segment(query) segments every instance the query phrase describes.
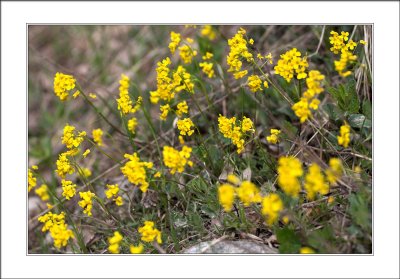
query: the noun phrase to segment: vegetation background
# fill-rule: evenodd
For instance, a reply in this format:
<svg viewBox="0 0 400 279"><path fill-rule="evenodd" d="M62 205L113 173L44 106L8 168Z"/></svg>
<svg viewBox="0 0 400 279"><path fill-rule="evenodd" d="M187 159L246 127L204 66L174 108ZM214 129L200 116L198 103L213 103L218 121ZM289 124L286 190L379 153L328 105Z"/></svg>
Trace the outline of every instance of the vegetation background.
<svg viewBox="0 0 400 279"><path fill-rule="evenodd" d="M135 193L134 216L123 225L137 229L143 218L158 218L159 229L167 236L163 250L168 253L179 253L197 243L217 239L227 235L229 239L252 239L285 253L297 253L301 246L309 246L321 253L372 253L372 85L371 66L360 66L371 63L372 47L365 53L360 53L360 60L351 77L343 80L334 70L333 62L335 58L329 50L329 30L348 31L356 40L368 38L368 44L372 46L372 26L243 26L259 51L265 53L271 52L276 63L280 54L294 46L304 54L313 54L308 63L326 75L328 81L321 106L329 121L324 128L337 132L345 119L352 128L353 136L351 150L342 151L338 145L336 153L327 154L327 145L322 137L313 137L315 130L301 125L285 101L272 89L265 90L262 95L255 95L237 83L228 90L226 84L218 80L202 81L214 106L210 109L202 96L199 101L202 112L196 122L201 134L212 138L210 123L217 123L218 115L251 114L263 147L243 157L231 157L230 162L217 144L207 145L207 150L200 146L194 150L196 161L193 178L188 174L183 181L187 190L181 191L178 183L172 183L171 200L165 208L160 207L160 195L151 191L145 196ZM225 60L228 50L227 40L237 32L240 26L216 26L217 38L211 43L199 34L200 27L143 25L139 26L55 26L29 26L29 81L28 125L29 165L37 164L43 177L53 185L58 183L54 173L56 158L63 148L60 139L64 125L69 123L86 132L99 127L108 132L105 141L109 153L122 159L119 154L133 152L129 142L109 127L87 103L80 101L63 103L53 94L53 77L56 72L73 74L85 92L95 92L98 97L95 103L110 122L122 125L116 107L120 74L127 73L138 88L133 95L141 91L152 118L158 119L158 107L150 105L145 95L156 87L156 63L171 54L168 48L171 31L179 32L196 40L200 51L211 47L225 77L230 80ZM266 226L252 208L240 208L235 217L223 214L218 202L216 186L223 174L232 171L248 177L266 191L275 191L276 159L289 151L308 162L317 160L326 166L327 158L337 156L346 162L346 174L342 185L334 190L335 201L333 205L326 204L326 199L315 203L304 203L297 209L296 222L285 226L281 223L273 230ZM40 225L34 218L46 209L46 205L33 193L29 194L29 253L58 253L40 230ZM87 221L82 228L84 240L90 253L103 253L107 248L107 238L118 225L106 220ZM125 183L118 167L100 154L92 154L84 165L93 171L93 177L103 188L106 183ZM145 156L157 162L152 135L143 116L139 116L139 124L135 143ZM166 144L176 141L176 131L171 120L164 123L155 120L158 134ZM269 129L279 126L287 136L278 149L264 141ZM286 84L283 80L279 84L294 101L297 97L297 88ZM202 156L209 156L205 167L200 166ZM71 207L74 216L82 221L82 217ZM147 247L149 252L161 252L155 247ZM115 210L123 218L128 212ZM333 145L336 139L332 134L329 140ZM354 171L358 165L362 172Z"/></svg>

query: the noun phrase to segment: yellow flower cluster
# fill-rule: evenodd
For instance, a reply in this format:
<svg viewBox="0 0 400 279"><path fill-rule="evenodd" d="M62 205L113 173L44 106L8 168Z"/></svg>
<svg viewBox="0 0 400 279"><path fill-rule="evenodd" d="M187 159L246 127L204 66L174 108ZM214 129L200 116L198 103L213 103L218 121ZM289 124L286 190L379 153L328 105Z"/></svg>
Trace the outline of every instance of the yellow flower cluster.
<svg viewBox="0 0 400 279"><path fill-rule="evenodd" d="M185 64L190 64L192 61L193 57L197 55L197 51L192 49L192 47L187 44L183 45L178 48L180 52L179 53L179 54L181 58Z"/></svg>
<svg viewBox="0 0 400 279"><path fill-rule="evenodd" d="M120 83L119 92L119 98L117 99L118 109L119 110L124 114L135 113L140 107L142 102L142 98L143 97L139 96L136 102L135 106L133 106L133 102L130 97L129 94L129 87L130 81L129 77L123 74L121 74L121 78L119 82Z"/></svg>
<svg viewBox="0 0 400 279"><path fill-rule="evenodd" d="M170 168L170 172L171 174L175 174L175 172L179 172L179 173L183 172L186 165L192 166L193 162L189 160L191 155L192 149L191 147L183 146L181 151L179 151L169 146L164 146L163 151L163 159L164 165Z"/></svg>
<svg viewBox="0 0 400 279"><path fill-rule="evenodd" d="M119 245L122 240L123 240L123 236L117 231L115 231L113 236L108 239L109 244L108 251L113 254L118 254L120 251L120 245Z"/></svg>
<svg viewBox="0 0 400 279"><path fill-rule="evenodd" d="M266 216L268 225L271 225L277 221L280 213L283 209L284 206L282 201L278 194L273 193L266 195L262 200L262 214Z"/></svg>
<svg viewBox="0 0 400 279"><path fill-rule="evenodd" d="M103 144L103 142L102 137L103 133L102 129L98 128L100 129L94 129L92 132L93 139L95 143L97 143L98 146L102 146Z"/></svg>
<svg viewBox="0 0 400 279"><path fill-rule="evenodd" d="M39 168L35 165L31 167L33 169L28 168L28 192L29 192L35 187L37 183L37 179L33 170L37 170Z"/></svg>
<svg viewBox="0 0 400 279"><path fill-rule="evenodd" d="M75 127L68 124L66 124L63 130L63 135L61 138L63 144L65 144L68 149L78 148L83 141L85 136L86 136L86 132L85 131L79 132L76 136L75 130L76 128Z"/></svg>
<svg viewBox="0 0 400 279"><path fill-rule="evenodd" d="M171 41L169 45L169 48L172 54L174 54L176 49L179 44L181 40L181 35L172 31L170 34L170 37Z"/></svg>
<svg viewBox="0 0 400 279"><path fill-rule="evenodd" d="M235 36L228 40L228 44L230 48L230 51L227 57L227 63L229 67L228 71L233 73L235 79L239 79L247 75L248 71L246 70L242 70L242 63L241 59L244 58L248 62L253 62L254 60L253 56L248 50L247 46L247 42L244 36L246 32L242 27L235 35Z"/></svg>
<svg viewBox="0 0 400 279"><path fill-rule="evenodd" d="M48 186L46 184L42 184L40 187L35 190L35 193L40 197L42 201L48 201L50 197L48 193Z"/></svg>
<svg viewBox="0 0 400 279"><path fill-rule="evenodd" d="M204 25L202 29L201 30L201 35L208 38L208 39L212 41L213 40L216 38L216 34L211 25Z"/></svg>
<svg viewBox="0 0 400 279"><path fill-rule="evenodd" d="M346 43L348 40L349 33L347 32L341 31L341 33L340 35L336 32L332 30L330 33L333 36L329 37L330 43L333 46L329 49L335 54L336 54L340 53L343 48L344 48Z"/></svg>
<svg viewBox="0 0 400 279"><path fill-rule="evenodd" d="M337 136L338 144L344 147L345 148L347 148L350 142L350 127L345 121L345 124L340 127L340 134L341 135Z"/></svg>
<svg viewBox="0 0 400 279"><path fill-rule="evenodd" d="M45 224L42 228L42 232L50 231L51 236L54 241L54 246L59 249L66 246L70 238L74 238L73 232L67 228L67 224L65 222L65 215L64 211L59 214L54 214L51 212L39 217L38 221Z"/></svg>
<svg viewBox="0 0 400 279"><path fill-rule="evenodd" d="M179 66L171 76L169 66L171 62L170 58L166 57L162 62L158 62L156 71L157 73L157 91L150 91L150 101L155 104L162 100L168 103L161 106L160 104L160 110L161 112L160 117L161 121L166 119L171 108L169 102L175 97L175 93L180 93L183 89L190 93L194 93L194 84L191 79L191 75L186 70L183 66Z"/></svg>
<svg viewBox="0 0 400 279"><path fill-rule="evenodd" d="M67 152L64 152L59 155L59 159L56 162L56 168L57 166L56 172L59 176L61 178L66 178L64 177L68 174L72 174L76 171L75 170L71 164L71 163L68 158L71 154L68 150Z"/></svg>
<svg viewBox="0 0 400 279"><path fill-rule="evenodd" d="M262 203L262 214L267 217L267 223L270 225L276 222L278 218L280 213L283 209L283 202L277 194L269 194L262 198L260 191L252 182L248 181L241 181L236 175L230 174L227 178L229 183L225 183L218 187L218 196L220 204L221 204L226 212L230 212L232 208L236 195L245 206L249 206L254 203Z"/></svg>
<svg viewBox="0 0 400 279"><path fill-rule="evenodd" d="M281 132L279 129L270 129L270 131L271 135L266 137L266 140L270 143L275 144L279 142L279 136Z"/></svg>
<svg viewBox="0 0 400 279"><path fill-rule="evenodd" d="M236 117L228 118L224 116L220 115L218 119L219 125L219 129L225 138L231 139L232 143L237 147L237 153L240 154L244 149L244 145L245 141L244 138L247 132L255 133L253 122L248 118L244 116L242 121L240 121L239 125L236 125Z"/></svg>
<svg viewBox="0 0 400 279"><path fill-rule="evenodd" d="M212 62L208 62L204 61L205 62L200 62L199 65L203 72L204 73L209 77L207 78L212 78L216 75L215 74L213 67L213 63Z"/></svg>
<svg viewBox="0 0 400 279"><path fill-rule="evenodd" d="M184 118L186 119L181 119L177 121L177 126L180 132L180 135L184 135L191 136L194 132L195 131L191 128L195 126L190 118Z"/></svg>
<svg viewBox="0 0 400 279"><path fill-rule="evenodd" d="M262 91L262 87L261 86L262 82L258 75L252 75L248 77L247 84L251 91L254 93L258 91Z"/></svg>
<svg viewBox="0 0 400 279"><path fill-rule="evenodd" d="M76 184L73 184L72 181L62 179L61 184L62 182L62 187L63 191L62 196L63 196L68 200L75 196L76 192Z"/></svg>
<svg viewBox="0 0 400 279"><path fill-rule="evenodd" d="M226 212L230 212L232 208L236 195L245 206L249 206L253 203L257 203L261 202L261 198L260 191L252 182L248 181L242 181L236 176L230 173L227 178L229 183L225 183L218 187L218 196L220 204L221 204Z"/></svg>
<svg viewBox="0 0 400 279"><path fill-rule="evenodd" d="M342 31L340 36L336 31L331 31L331 37L329 37L330 43L333 46L329 49L335 54L340 54L340 60L334 61L335 69L339 74L340 76L345 77L351 75L351 71L349 70L346 71L347 65L352 62L357 60L357 56L351 52L357 45L357 43L351 40L349 42L348 39L349 33Z"/></svg>
<svg viewBox="0 0 400 279"><path fill-rule="evenodd" d="M140 254L142 253L144 248L143 244L140 243L138 246L130 245L130 253L133 254Z"/></svg>
<svg viewBox="0 0 400 279"><path fill-rule="evenodd" d="M235 197L235 189L232 185L228 184L222 184L222 185L218 187L218 195L220 204L221 204L226 212L230 212L232 208Z"/></svg>
<svg viewBox="0 0 400 279"><path fill-rule="evenodd" d="M94 196L95 198L95 194L90 191L86 191L88 192L79 192L79 193L81 200L77 204L85 210L83 212L89 216L93 216L92 215L91 211L93 206L92 199Z"/></svg>
<svg viewBox="0 0 400 279"><path fill-rule="evenodd" d="M61 73L57 72L54 78L54 91L55 95L59 97L61 101L66 101L69 95L69 91L75 88L75 80L73 76L72 75L68 75Z"/></svg>
<svg viewBox="0 0 400 279"><path fill-rule="evenodd" d="M161 234L161 233L158 229L154 228L154 222L150 221L145 221L143 226L138 229L138 231L141 235L141 240L147 242L151 242L155 240L160 244L162 243Z"/></svg>
<svg viewBox="0 0 400 279"><path fill-rule="evenodd" d="M343 173L343 166L341 160L337 158L331 158L329 162L329 168L325 171L326 177L329 183L334 184L339 180Z"/></svg>
<svg viewBox="0 0 400 279"><path fill-rule="evenodd" d="M129 119L127 124L128 126L128 130L133 134L135 134L135 132L137 125L138 124L137 119L136 117L131 117L133 118Z"/></svg>
<svg viewBox="0 0 400 279"><path fill-rule="evenodd" d="M106 187L108 188L105 192L107 198L110 199L114 198L113 201L117 204L115 205L119 206L123 205L123 201L121 196L118 196L119 190L119 186L118 184L112 185L107 184Z"/></svg>
<svg viewBox="0 0 400 279"><path fill-rule="evenodd" d="M329 193L329 188L328 181L332 186L340 178L343 172L343 167L341 161L336 158L331 158L329 162L330 167L325 172L325 177L321 169L316 163L312 163L309 167L304 180L304 188L307 194L307 200L314 200L317 194L325 195ZM277 171L278 173L278 183L281 188L286 194L297 198L301 189L299 179L303 174L302 164L301 161L294 157L291 156L287 157L280 157L278 163L279 163Z"/></svg>
<svg viewBox="0 0 400 279"><path fill-rule="evenodd" d="M277 64L274 68L276 74L281 75L289 83L296 73L297 79L303 79L307 77L305 71L308 66L307 57L301 57L301 53L296 49L298 48L294 48L279 56L282 59L279 59Z"/></svg>
<svg viewBox="0 0 400 279"><path fill-rule="evenodd" d="M125 158L129 159L129 160L124 166L120 168L122 172L128 179L133 185L138 186L140 187L141 191L145 193L146 192L149 185L146 174L146 168L148 169L153 168L153 163L151 162L141 162L139 157L138 157L137 153L133 153L133 155L127 154L124 155Z"/></svg>
<svg viewBox="0 0 400 279"><path fill-rule="evenodd" d="M272 55L273 54L269 53L268 54L264 56L259 53L258 52L257 57L258 59L263 60L265 59L269 61L267 62L272 65L273 64Z"/></svg>
<svg viewBox="0 0 400 279"><path fill-rule="evenodd" d="M294 197L298 197L300 190L300 184L299 179L303 174L302 164L299 159L294 157L290 156L288 157L283 157L279 158L277 171L278 173L278 183L282 190L288 195Z"/></svg>
<svg viewBox="0 0 400 279"><path fill-rule="evenodd" d="M329 190L329 187L325 180L324 176L321 171L320 167L316 164L315 163L311 164L305 177L305 180L304 187L307 193L307 199L311 200L315 200L314 199L317 193L324 195L328 194Z"/></svg>
<svg viewBox="0 0 400 279"><path fill-rule="evenodd" d="M310 109L317 110L320 102L317 96L324 90L321 83L326 77L316 70L310 71L306 79L307 91L303 92L303 96L300 101L296 103L292 106L292 110L295 112L296 116L300 118L300 122L303 123L310 117L313 116Z"/></svg>
<svg viewBox="0 0 400 279"><path fill-rule="evenodd" d="M177 108L176 113L178 117L180 117L184 114L187 114L189 109L186 101L183 101L177 104Z"/></svg>

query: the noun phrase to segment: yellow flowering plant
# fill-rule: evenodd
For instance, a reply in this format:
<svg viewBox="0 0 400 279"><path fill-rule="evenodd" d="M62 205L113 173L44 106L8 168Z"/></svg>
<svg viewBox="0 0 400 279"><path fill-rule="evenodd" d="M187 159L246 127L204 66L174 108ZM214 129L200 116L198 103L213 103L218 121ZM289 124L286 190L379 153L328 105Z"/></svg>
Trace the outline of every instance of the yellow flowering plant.
<svg viewBox="0 0 400 279"><path fill-rule="evenodd" d="M28 31L41 31L29 36L34 49L57 49L61 47L63 51L44 51L45 60L30 52L28 81L29 103L27 191L28 201L28 253L120 254L210 252L203 247L204 242L220 244L245 241L274 253L293 254L368 253L372 252L372 92L373 72L372 61L373 43L371 26L314 26L211 25L205 24L197 26L134 26L90 27L91 32L79 32L84 27L52 27L60 32L44 32L34 25ZM86 48L102 41L94 54ZM69 42L54 48L49 44L54 41ZM53 68L66 60L68 53L68 66Z"/></svg>

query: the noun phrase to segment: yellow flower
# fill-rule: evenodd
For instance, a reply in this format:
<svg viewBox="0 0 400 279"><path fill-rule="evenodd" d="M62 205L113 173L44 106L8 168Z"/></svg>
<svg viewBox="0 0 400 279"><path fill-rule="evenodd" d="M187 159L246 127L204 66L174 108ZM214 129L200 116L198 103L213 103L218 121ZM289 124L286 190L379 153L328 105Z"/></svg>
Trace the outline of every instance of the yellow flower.
<svg viewBox="0 0 400 279"><path fill-rule="evenodd" d="M121 196L118 196L118 197L114 199L116 205L118 206L122 206L123 204L123 200Z"/></svg>
<svg viewBox="0 0 400 279"><path fill-rule="evenodd" d="M176 115L177 113L178 117L181 117L183 113L184 114L188 113L188 109L189 109L186 101L183 101L177 104L177 106Z"/></svg>
<svg viewBox="0 0 400 279"><path fill-rule="evenodd" d="M39 217L38 221L45 224L42 228L42 232L49 231L54 241L54 246L59 249L66 246L70 238L74 238L73 232L67 228L67 224L65 222L65 215L64 211L59 214L54 214L51 212Z"/></svg>
<svg viewBox="0 0 400 279"><path fill-rule="evenodd" d="M307 193L307 199L312 200L314 200L317 193L319 193L322 195L326 195L329 191L329 187L325 180L320 168L317 164L314 163L310 165L308 172L305 177L305 180L304 187Z"/></svg>
<svg viewBox="0 0 400 279"><path fill-rule="evenodd" d="M59 97L61 101L66 101L69 95L69 91L75 88L75 80L73 76L72 75L68 75L61 73L57 72L54 78L54 91L55 95Z"/></svg>
<svg viewBox="0 0 400 279"><path fill-rule="evenodd" d="M350 142L350 127L345 121L345 124L340 127L340 136L337 136L338 144L344 147L345 148L347 148Z"/></svg>
<svg viewBox="0 0 400 279"><path fill-rule="evenodd" d="M315 252L312 248L306 247L302 247L300 250L300 254L314 254Z"/></svg>
<svg viewBox="0 0 400 279"><path fill-rule="evenodd" d="M192 62L193 57L197 55L197 51L192 49L191 47L187 45L182 45L184 46L179 47L180 52L179 54L181 58L185 64L188 64Z"/></svg>
<svg viewBox="0 0 400 279"><path fill-rule="evenodd" d="M79 96L81 92L78 90L73 94L73 98L75 99Z"/></svg>
<svg viewBox="0 0 400 279"><path fill-rule="evenodd" d="M130 97L129 94L129 87L130 81L129 77L123 74L121 74L121 78L119 82L120 83L119 92L119 97L117 100L118 110L119 110L124 114L135 113L140 107L142 102L142 98L140 95L136 101L135 107L134 105L133 107L133 102Z"/></svg>
<svg viewBox="0 0 400 279"><path fill-rule="evenodd" d="M325 78L326 77L319 72L320 71L315 70L311 70L308 75L306 79L307 90L303 93L303 97L305 97L308 99L312 99L314 96L319 94L324 91L322 84Z"/></svg>
<svg viewBox="0 0 400 279"><path fill-rule="evenodd" d="M151 242L155 240L155 238L160 245L162 242L161 237L161 233L158 229L154 228L154 222L150 221L145 221L143 226L138 229L138 231L141 235L141 240L147 242Z"/></svg>
<svg viewBox="0 0 400 279"><path fill-rule="evenodd" d="M235 189L232 185L228 184L224 184L218 187L218 196L220 204L221 204L226 212L230 212L232 208L235 196Z"/></svg>
<svg viewBox="0 0 400 279"><path fill-rule="evenodd" d="M178 138L179 142L181 145L185 144L185 142L183 136L179 135Z"/></svg>
<svg viewBox="0 0 400 279"><path fill-rule="evenodd" d="M270 131L271 135L266 137L266 139L269 143L274 144L278 143L279 141L279 136L281 132L279 129L271 129Z"/></svg>
<svg viewBox="0 0 400 279"><path fill-rule="evenodd" d="M258 91L262 91L261 85L262 83L261 79L256 75L252 75L248 77L247 84L251 91L254 93Z"/></svg>
<svg viewBox="0 0 400 279"><path fill-rule="evenodd" d="M239 185L241 182L239 178L235 175L233 174L229 174L227 177L227 181L232 184L235 185Z"/></svg>
<svg viewBox="0 0 400 279"><path fill-rule="evenodd" d="M94 142L98 144L98 146L102 146L103 144L102 138L103 132L100 128L98 129L96 129L92 131L92 134Z"/></svg>
<svg viewBox="0 0 400 279"><path fill-rule="evenodd" d="M282 190L288 195L294 197L298 197L300 190L300 183L298 178L303 175L302 164L298 159L292 156L287 157L280 157L278 162L278 166L277 170L278 174L278 183Z"/></svg>
<svg viewBox="0 0 400 279"><path fill-rule="evenodd" d="M86 132L85 131L79 132L76 136L75 129L77 129L73 126L68 125L70 124L66 124L63 130L63 135L61 138L63 144L65 144L68 149L71 149L78 148L83 141L85 136L86 136Z"/></svg>
<svg viewBox="0 0 400 279"><path fill-rule="evenodd" d="M254 133L255 131L253 127L253 122L248 118L244 116L242 121L240 121L239 125L236 125L236 119L237 118L233 117L229 119L224 116L220 115L218 119L219 125L219 129L225 138L231 139L232 143L237 147L237 153L240 154L244 149L244 144L245 142L244 137L247 136L243 133L249 132Z"/></svg>
<svg viewBox="0 0 400 279"><path fill-rule="evenodd" d="M110 253L114 254L118 254L120 251L119 245L122 240L123 240L123 236L117 231L115 231L113 236L108 239L109 245L108 249Z"/></svg>
<svg viewBox="0 0 400 279"><path fill-rule="evenodd" d="M309 107L314 110L317 110L319 106L320 102L318 99L314 98L314 100L313 98L309 104Z"/></svg>
<svg viewBox="0 0 400 279"><path fill-rule="evenodd" d="M150 101L155 104L158 103L160 99L163 100L170 102L169 101L174 98L175 90L174 92L174 87L172 84L172 80L170 77L170 71L169 66L171 63L171 61L169 57L168 57L163 60L162 61L157 63L157 69L156 67L157 77L157 90L155 91L150 91Z"/></svg>
<svg viewBox="0 0 400 279"><path fill-rule="evenodd" d="M199 65L203 72L204 73L209 77L207 78L212 78L216 75L215 74L213 67L213 63L209 62L202 62L200 63L199 64Z"/></svg>
<svg viewBox="0 0 400 279"><path fill-rule="evenodd" d="M302 97L299 102L295 103L292 107L292 109L296 115L296 116L300 118L300 122L303 123L312 115L310 110L309 108L309 104L307 98Z"/></svg>
<svg viewBox="0 0 400 279"><path fill-rule="evenodd" d="M339 180L343 173L343 166L341 160L337 158L331 158L329 162L329 167L325 172L327 179L329 183L334 184Z"/></svg>
<svg viewBox="0 0 400 279"><path fill-rule="evenodd" d="M274 69L276 74L280 75L288 82L290 82L292 78L296 75L297 79L303 79L307 77L307 75L305 72L306 68L308 68L308 63L306 57L301 58L301 54L295 47L280 56L282 58L278 62Z"/></svg>
<svg viewBox="0 0 400 279"><path fill-rule="evenodd" d="M273 58L271 53L269 53L265 56L265 60L266 58L271 65L273 64L273 59L272 61Z"/></svg>
<svg viewBox="0 0 400 279"><path fill-rule="evenodd" d="M170 168L170 172L171 174L175 174L175 172L179 172L179 173L183 172L186 165L192 166L193 162L189 160L191 155L192 149L192 148L185 146L183 146L181 151L176 150L172 147L166 146L164 146L163 151L163 159L164 165Z"/></svg>
<svg viewBox="0 0 400 279"><path fill-rule="evenodd" d="M336 32L332 30L330 33L333 36L329 37L330 43L332 46L330 49L333 53L338 54L345 46L345 42L349 41L348 40L349 33L347 32L342 31L340 36L337 32Z"/></svg>
<svg viewBox="0 0 400 279"><path fill-rule="evenodd" d="M63 196L68 200L70 200L70 198L74 197L76 193L76 184L73 184L72 181L62 179L61 184L62 182L62 187L63 191L62 196Z"/></svg>
<svg viewBox="0 0 400 279"><path fill-rule="evenodd" d="M35 187L37 183L37 179L34 172L30 169L28 167L28 192L29 192ZM33 167L32 165L32 169L34 169Z"/></svg>
<svg viewBox="0 0 400 279"><path fill-rule="evenodd" d="M335 200L336 199L332 196L328 196L330 197L327 199L328 204L332 204Z"/></svg>
<svg viewBox="0 0 400 279"><path fill-rule="evenodd" d="M195 126L190 118L184 118L186 119L178 120L177 122L177 126L180 132L180 135L186 135L191 136L194 132L195 131L191 128Z"/></svg>
<svg viewBox="0 0 400 279"><path fill-rule="evenodd" d="M83 156L85 159L90 152L90 149L86 149L84 153L83 152Z"/></svg>
<svg viewBox="0 0 400 279"><path fill-rule="evenodd" d="M265 88L269 88L269 85L267 81L264 81L263 84Z"/></svg>
<svg viewBox="0 0 400 279"><path fill-rule="evenodd" d="M266 216L268 225L271 225L277 221L280 213L283 209L283 203L279 196L280 195L274 194L276 193L272 193L265 196L262 200L262 214ZM287 215L285 217L288 219Z"/></svg>
<svg viewBox="0 0 400 279"><path fill-rule="evenodd" d="M144 248L142 244L140 242L138 246L130 245L130 253L133 254L141 254L143 252L143 248Z"/></svg>
<svg viewBox="0 0 400 279"><path fill-rule="evenodd" d="M158 178L161 177L161 172L157 171L154 175L154 178Z"/></svg>
<svg viewBox="0 0 400 279"><path fill-rule="evenodd" d="M40 187L35 190L35 193L40 197L42 201L46 201L49 200L48 187L46 184L42 184Z"/></svg>
<svg viewBox="0 0 400 279"><path fill-rule="evenodd" d="M203 60L211 60L209 59L213 58L213 54L209 52L205 52L207 53L203 56L202 57Z"/></svg>
<svg viewBox="0 0 400 279"><path fill-rule="evenodd" d="M137 123L137 118L133 117L130 119L129 119L127 124L128 126L128 130L133 134L135 134L135 130L137 126L138 122Z"/></svg>
<svg viewBox="0 0 400 279"><path fill-rule="evenodd" d="M113 197L118 195L119 189L119 185L117 184L111 185L107 184L106 187L108 188L105 192L107 198L110 199Z"/></svg>
<svg viewBox="0 0 400 279"><path fill-rule="evenodd" d="M366 41L362 40L360 40L359 43L363 45L366 45L368 43Z"/></svg>
<svg viewBox="0 0 400 279"><path fill-rule="evenodd" d="M83 175L86 177L90 177L92 174L93 173L89 170L91 169L86 168L82 168Z"/></svg>
<svg viewBox="0 0 400 279"><path fill-rule="evenodd" d="M56 172L61 178L66 178L64 177L68 174L73 174L75 171L70 162L67 156L69 156L70 153L68 152L64 152L59 155L59 159L56 162L57 169Z"/></svg>
<svg viewBox="0 0 400 279"><path fill-rule="evenodd" d="M82 200L78 202L78 205L84 209L84 211L83 212L89 216L93 216L92 215L91 211L93 206L92 202L92 198L95 197L95 194L90 191L86 191L88 192L80 192L79 194Z"/></svg>
<svg viewBox="0 0 400 279"><path fill-rule="evenodd" d="M230 51L227 58L227 63L229 67L228 71L233 73L235 79L239 79L243 77L247 74L247 70L242 70L242 59L244 59L248 62L253 62L254 60L253 56L248 50L247 46L247 42L244 37L244 34L247 32L241 28L240 29L235 36L228 40L228 44L230 48Z"/></svg>
<svg viewBox="0 0 400 279"><path fill-rule="evenodd" d="M248 42L249 42L250 45L253 45L254 43L254 39L250 38Z"/></svg>
<svg viewBox="0 0 400 279"><path fill-rule="evenodd" d="M153 163L151 162L141 162L139 157L138 157L137 153L132 154L134 155L126 154L123 156L128 159L129 159L121 169L122 172L128 179L133 185L140 187L140 188L142 192L146 192L149 185L148 180L147 182L146 168L148 169L153 168Z"/></svg>
<svg viewBox="0 0 400 279"><path fill-rule="evenodd" d="M259 189L251 182L249 181L243 181L240 186L236 191L239 198L244 204L245 206L249 206L253 203L257 203L261 202L261 197Z"/></svg>
<svg viewBox="0 0 400 279"><path fill-rule="evenodd" d="M161 110L160 119L162 120L166 120L167 117L170 110L170 106L171 105L168 104L160 106L160 112Z"/></svg>
<svg viewBox="0 0 400 279"><path fill-rule="evenodd" d="M282 217L282 221L284 224L288 224L290 220L288 216L286 215Z"/></svg>
<svg viewBox="0 0 400 279"><path fill-rule="evenodd" d="M211 41L215 39L216 38L216 34L211 25L204 25L201 31L201 35L205 37L208 37Z"/></svg>
<svg viewBox="0 0 400 279"><path fill-rule="evenodd" d="M97 98L96 94L92 93L89 93L89 97L93 99L96 99Z"/></svg>
<svg viewBox="0 0 400 279"><path fill-rule="evenodd" d="M172 54L174 54L176 49L179 44L181 40L181 35L172 31L170 34L171 42L169 44L169 48Z"/></svg>

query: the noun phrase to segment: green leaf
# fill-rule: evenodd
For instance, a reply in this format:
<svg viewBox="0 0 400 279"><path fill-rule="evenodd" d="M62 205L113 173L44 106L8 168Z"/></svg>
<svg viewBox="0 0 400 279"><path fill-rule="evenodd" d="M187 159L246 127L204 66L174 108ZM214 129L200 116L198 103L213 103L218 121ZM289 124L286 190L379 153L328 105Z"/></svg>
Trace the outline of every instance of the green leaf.
<svg viewBox="0 0 400 279"><path fill-rule="evenodd" d="M362 105L362 111L363 113L367 118L368 119L372 120L372 109L371 102L367 100L365 100Z"/></svg>
<svg viewBox="0 0 400 279"><path fill-rule="evenodd" d="M356 128L360 128L364 127L367 128L371 128L372 124L371 120L367 119L363 114L351 114L348 118L349 123L351 127Z"/></svg>
<svg viewBox="0 0 400 279"><path fill-rule="evenodd" d="M343 113L341 111L336 105L332 104L327 104L323 106L323 108L328 114L331 120L332 119L333 121L337 121L343 117Z"/></svg>
<svg viewBox="0 0 400 279"><path fill-rule="evenodd" d="M294 231L288 228L278 229L276 236L280 245L279 248L279 252L285 254L290 254L299 253L299 251L301 247L301 243L299 238Z"/></svg>
<svg viewBox="0 0 400 279"><path fill-rule="evenodd" d="M349 198L350 206L349 210L350 214L355 222L356 223L361 227L364 229L369 229L371 225L371 214L369 209L367 200L365 198L358 194L351 194Z"/></svg>

